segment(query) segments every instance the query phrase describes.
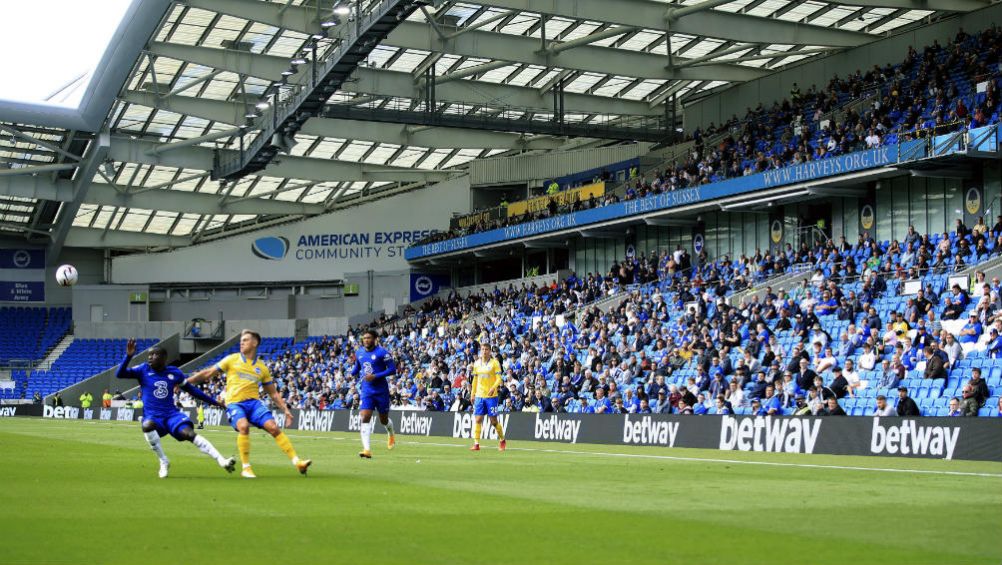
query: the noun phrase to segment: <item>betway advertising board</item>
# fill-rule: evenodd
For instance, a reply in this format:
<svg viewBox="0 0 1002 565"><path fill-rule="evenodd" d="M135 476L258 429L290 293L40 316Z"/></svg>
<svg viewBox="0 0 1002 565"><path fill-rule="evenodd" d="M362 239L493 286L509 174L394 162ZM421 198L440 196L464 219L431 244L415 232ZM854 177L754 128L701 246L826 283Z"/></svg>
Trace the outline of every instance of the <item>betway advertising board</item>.
<svg viewBox="0 0 1002 565"><path fill-rule="evenodd" d="M125 255L112 260L112 283L119 284L170 282L191 283L201 282L296 281L343 279L346 273L353 273L408 270L409 266L404 256L405 249L437 231L446 229L454 213L468 212L469 206L469 178L464 176L421 189L308 219L163 253Z"/></svg>
<svg viewBox="0 0 1002 565"><path fill-rule="evenodd" d="M978 460L1002 462L1002 418L886 418L852 417L806 418L790 417L560 414L538 414L516 413L499 415L498 419L508 439L514 441L541 441L577 444L634 445L670 448L694 448L733 451L930 458L952 460ZM472 439L475 421L471 413L391 411L398 435ZM362 426L360 414L354 411L293 411L294 421L291 429L320 432L356 432ZM134 421L141 419L141 412L129 409L83 409L75 407L45 408L41 415L37 406L19 407L7 414L0 410L0 416L42 415L46 418ZM206 411L206 425L228 425L222 410L210 409ZM482 434L485 439L498 439L492 426L485 425ZM189 414L194 422L195 415L192 409Z"/></svg>

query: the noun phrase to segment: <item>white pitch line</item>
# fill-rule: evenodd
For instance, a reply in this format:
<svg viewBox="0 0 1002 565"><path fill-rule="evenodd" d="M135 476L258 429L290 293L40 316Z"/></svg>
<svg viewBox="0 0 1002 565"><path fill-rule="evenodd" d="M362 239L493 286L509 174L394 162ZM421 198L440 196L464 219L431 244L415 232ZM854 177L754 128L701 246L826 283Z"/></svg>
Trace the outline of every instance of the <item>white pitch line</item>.
<svg viewBox="0 0 1002 565"><path fill-rule="evenodd" d="M646 454L635 454L559 449L508 447L507 450L518 451L582 455L612 457L714 463L755 465L766 466L861 471L942 475L947 476L963 476L997 478L1002 478L1002 473L988 473L953 471L849 466L800 463L758 461ZM409 445L464 448L467 444L406 441L401 441L399 443ZM294 433L295 437L343 441L351 439L327 435L322 436ZM229 433L229 430L202 429L197 432ZM84 421L84 423L133 423L114 421ZM287 430L295 433L299 430ZM46 420L56 422L60 420ZM349 432L334 432L338 433L351 433Z"/></svg>
<svg viewBox="0 0 1002 565"><path fill-rule="evenodd" d="M843 470L905 473L1002 478L1002 473L987 473L952 471L884 468L849 466L776 462L725 459L645 454L633 454L591 451L583 451L558 449L507 447L508 450L518 451L583 455L680 461L687 462L703 462L791 467ZM467 447L462 444L423 442L398 442L413 445L427 445L447 447Z"/></svg>

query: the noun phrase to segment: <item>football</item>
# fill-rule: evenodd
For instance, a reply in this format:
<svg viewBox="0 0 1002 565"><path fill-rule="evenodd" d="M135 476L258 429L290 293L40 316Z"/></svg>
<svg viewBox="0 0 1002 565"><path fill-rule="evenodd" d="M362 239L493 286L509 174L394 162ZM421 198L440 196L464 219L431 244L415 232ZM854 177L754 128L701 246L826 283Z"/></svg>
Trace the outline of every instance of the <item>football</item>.
<svg viewBox="0 0 1002 565"><path fill-rule="evenodd" d="M57 283L61 286L72 286L76 284L78 280L78 271L74 266L66 264L68 265L63 265L57 268L55 276Z"/></svg>

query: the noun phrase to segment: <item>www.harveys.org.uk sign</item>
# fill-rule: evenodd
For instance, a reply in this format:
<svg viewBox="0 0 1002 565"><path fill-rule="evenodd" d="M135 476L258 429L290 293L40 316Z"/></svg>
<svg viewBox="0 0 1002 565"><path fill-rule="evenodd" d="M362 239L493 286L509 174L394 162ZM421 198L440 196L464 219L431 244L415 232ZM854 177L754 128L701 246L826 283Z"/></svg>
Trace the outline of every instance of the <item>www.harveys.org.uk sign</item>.
<svg viewBox="0 0 1002 565"><path fill-rule="evenodd" d="M389 258L403 258L405 248L439 231L432 229L308 234L303 234L293 240L279 236L266 236L254 240L251 245L251 251L254 256L264 260L279 261L289 257L297 261L312 261Z"/></svg>

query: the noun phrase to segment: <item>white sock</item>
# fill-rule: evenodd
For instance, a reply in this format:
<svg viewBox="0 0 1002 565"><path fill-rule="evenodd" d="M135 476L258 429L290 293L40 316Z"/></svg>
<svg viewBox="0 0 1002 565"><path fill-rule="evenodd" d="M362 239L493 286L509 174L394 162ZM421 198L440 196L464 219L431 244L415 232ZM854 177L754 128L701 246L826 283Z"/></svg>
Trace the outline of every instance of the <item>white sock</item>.
<svg viewBox="0 0 1002 565"><path fill-rule="evenodd" d="M207 440L204 436L196 435L193 441L194 445L203 453L213 458L218 462L222 462L226 460L218 451L209 440Z"/></svg>
<svg viewBox="0 0 1002 565"><path fill-rule="evenodd" d="M393 436L395 434L392 419L388 418L387 417L387 422L384 426L384 427L386 431L389 436Z"/></svg>
<svg viewBox="0 0 1002 565"><path fill-rule="evenodd" d="M155 431L145 432L144 435L148 443L159 459L161 463L169 463L169 460L162 449L159 434Z"/></svg>
<svg viewBox="0 0 1002 565"><path fill-rule="evenodd" d="M369 423L363 422L360 427L360 431L362 444L364 451L370 451L370 438L372 431L373 426Z"/></svg>

